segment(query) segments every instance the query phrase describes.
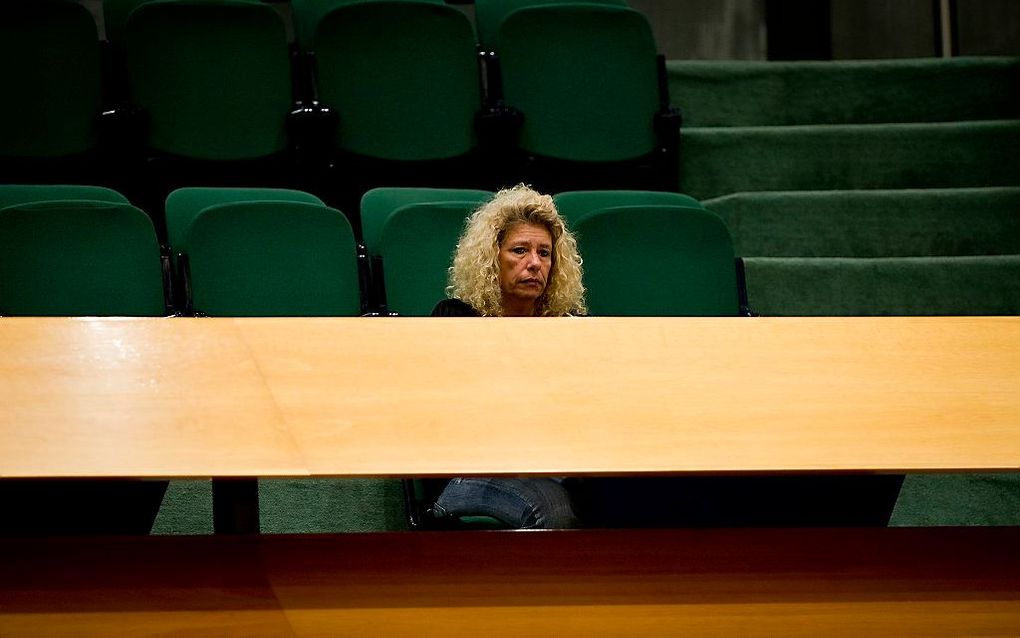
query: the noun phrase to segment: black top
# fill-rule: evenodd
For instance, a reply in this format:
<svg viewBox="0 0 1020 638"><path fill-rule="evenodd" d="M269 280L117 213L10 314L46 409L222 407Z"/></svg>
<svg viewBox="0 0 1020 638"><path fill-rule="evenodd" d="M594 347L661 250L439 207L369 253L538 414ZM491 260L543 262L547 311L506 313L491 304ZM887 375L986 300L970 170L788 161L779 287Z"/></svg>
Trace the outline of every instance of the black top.
<svg viewBox="0 0 1020 638"><path fill-rule="evenodd" d="M458 299L453 298L451 299L444 299L438 303L432 311L431 316L436 317L480 317L481 315L470 305Z"/></svg>

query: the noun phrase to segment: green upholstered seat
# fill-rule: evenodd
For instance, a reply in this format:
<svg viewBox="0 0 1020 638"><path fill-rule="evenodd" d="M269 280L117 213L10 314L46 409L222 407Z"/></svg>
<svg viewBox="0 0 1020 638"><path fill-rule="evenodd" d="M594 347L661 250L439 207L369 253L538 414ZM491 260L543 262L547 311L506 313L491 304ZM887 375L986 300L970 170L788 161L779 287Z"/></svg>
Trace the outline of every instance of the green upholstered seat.
<svg viewBox="0 0 1020 638"><path fill-rule="evenodd" d="M585 4L559 4L520 8L501 21L495 46L500 61L502 92L506 103L524 114L517 145L524 151L541 157L578 162L608 162L632 160L649 155L658 147L653 121L660 108L655 42L647 18L637 11L618 6Z"/></svg>
<svg viewBox="0 0 1020 638"><path fill-rule="evenodd" d="M316 28L321 20L334 8L345 5L366 2L376 2L380 0L291 0L290 4L294 23L295 39L301 48L307 51L312 49L312 44ZM444 4L445 0L413 0L416 1L437 4Z"/></svg>
<svg viewBox="0 0 1020 638"><path fill-rule="evenodd" d="M315 54L318 95L321 102L339 115L334 146L342 152L384 161L412 161L454 159L466 155L476 147L475 120L482 103L476 51L471 23L461 11L439 3L399 0L340 3L319 19L311 44Z"/></svg>
<svg viewBox="0 0 1020 638"><path fill-rule="evenodd" d="M144 212L126 203L75 200L15 204L0 210L0 315L160 316L166 314L160 250L152 222Z"/></svg>
<svg viewBox="0 0 1020 638"><path fill-rule="evenodd" d="M137 6L128 16L125 37L131 103L146 110L147 144L153 151L196 160L235 160L263 158L281 152L287 146L286 121L292 103L289 49L285 27L278 13L266 4L242 0L153 0Z"/></svg>
<svg viewBox="0 0 1020 638"><path fill-rule="evenodd" d="M605 4L626 7L626 0L583 0L579 2L565 2L561 0L475 0L475 22L477 27L479 43L484 47L493 48L498 30L503 20L511 13L520 8L553 4Z"/></svg>
<svg viewBox="0 0 1020 638"><path fill-rule="evenodd" d="M188 229L202 210L213 205L257 201L278 201L301 202L323 206L324 202L316 196L306 192L290 189L260 188L206 187L187 187L177 189L170 193L166 201L166 212L167 234L172 251L176 252L187 251L185 240Z"/></svg>
<svg viewBox="0 0 1020 638"><path fill-rule="evenodd" d="M475 202L411 203L398 209L390 215L382 231L379 253L383 268L386 309L401 315L416 316L428 316L437 302L444 298L448 270L466 219L477 207Z"/></svg>
<svg viewBox="0 0 1020 638"><path fill-rule="evenodd" d="M0 28L0 82L4 96L0 101L0 158L54 158L84 154L93 149L99 140L96 119L102 109L100 54L98 36L93 16L83 4L61 0L34 0L5 3Z"/></svg>
<svg viewBox="0 0 1020 638"><path fill-rule="evenodd" d="M698 207L660 206L628 206L605 209L582 218L575 227L579 250L584 261L584 277L589 311L592 315L643 316L737 316L739 311L738 281L732 244L725 225L715 214Z"/></svg>
<svg viewBox="0 0 1020 638"><path fill-rule="evenodd" d="M0 208L23 203L59 200L81 200L104 201L114 203L129 203L128 199L116 190L100 186L84 185L74 185L0 184Z"/></svg>
<svg viewBox="0 0 1020 638"><path fill-rule="evenodd" d="M195 313L213 316L353 316L361 312L360 286L355 243L350 224L340 211L313 203L286 201L255 201L213 205L202 210L187 229L184 236L189 274L191 308Z"/></svg>
<svg viewBox="0 0 1020 638"><path fill-rule="evenodd" d="M492 191L469 189L442 188L385 187L370 189L362 197L360 211L363 239L369 257L379 255L383 228L392 214L399 209L410 204L468 202L473 203L476 207L493 197Z"/></svg>
<svg viewBox="0 0 1020 638"><path fill-rule="evenodd" d="M592 190L590 191L568 191L559 193L553 197L558 211L571 225L575 224L582 218L593 212L603 209L624 206L657 205L691 207L701 207L701 203L689 196L679 193L663 191L613 190Z"/></svg>

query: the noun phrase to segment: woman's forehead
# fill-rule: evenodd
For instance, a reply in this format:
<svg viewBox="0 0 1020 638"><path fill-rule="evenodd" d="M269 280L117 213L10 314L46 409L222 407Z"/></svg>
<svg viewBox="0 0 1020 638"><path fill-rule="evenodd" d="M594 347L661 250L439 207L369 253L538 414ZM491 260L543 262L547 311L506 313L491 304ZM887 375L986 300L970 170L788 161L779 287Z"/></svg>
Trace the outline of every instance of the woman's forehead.
<svg viewBox="0 0 1020 638"><path fill-rule="evenodd" d="M503 243L514 243L523 242L545 244L552 245L552 235L548 228L544 225L527 222L518 222L508 227L505 236Z"/></svg>

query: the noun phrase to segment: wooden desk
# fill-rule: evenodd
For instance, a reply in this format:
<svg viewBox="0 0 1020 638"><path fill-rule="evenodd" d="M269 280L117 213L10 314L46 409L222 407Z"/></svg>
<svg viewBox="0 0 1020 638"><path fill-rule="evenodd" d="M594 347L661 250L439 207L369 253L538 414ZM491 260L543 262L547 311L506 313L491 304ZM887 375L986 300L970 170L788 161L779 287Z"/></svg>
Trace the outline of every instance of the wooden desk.
<svg viewBox="0 0 1020 638"><path fill-rule="evenodd" d="M0 477L383 477L473 475L655 474L829 471L899 472L1020 470L1020 318L1016 317L929 318L594 318L477 320L452 318L146 319L0 318Z"/></svg>
<svg viewBox="0 0 1020 638"><path fill-rule="evenodd" d="M590 635L807 636L862 635L1016 635L1020 616L1020 528L574 531L556 532L430 532L344 535L327 537L158 537L58 539L9 539L0 544L0 636L213 635L437 635Z"/></svg>

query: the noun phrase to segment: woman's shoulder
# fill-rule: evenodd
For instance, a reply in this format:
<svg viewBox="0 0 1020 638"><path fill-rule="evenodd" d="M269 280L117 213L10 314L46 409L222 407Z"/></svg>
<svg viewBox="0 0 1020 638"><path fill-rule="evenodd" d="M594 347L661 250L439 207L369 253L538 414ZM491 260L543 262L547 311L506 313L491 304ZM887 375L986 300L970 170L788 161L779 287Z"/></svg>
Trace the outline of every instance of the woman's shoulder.
<svg viewBox="0 0 1020 638"><path fill-rule="evenodd" d="M432 311L431 316L436 317L477 317L481 315L470 305L456 298L442 299Z"/></svg>

